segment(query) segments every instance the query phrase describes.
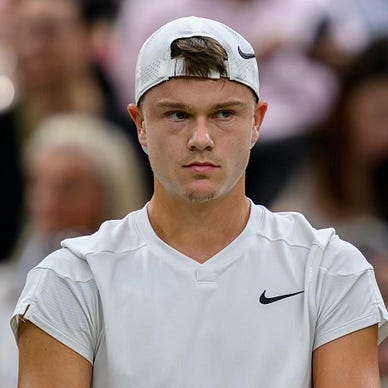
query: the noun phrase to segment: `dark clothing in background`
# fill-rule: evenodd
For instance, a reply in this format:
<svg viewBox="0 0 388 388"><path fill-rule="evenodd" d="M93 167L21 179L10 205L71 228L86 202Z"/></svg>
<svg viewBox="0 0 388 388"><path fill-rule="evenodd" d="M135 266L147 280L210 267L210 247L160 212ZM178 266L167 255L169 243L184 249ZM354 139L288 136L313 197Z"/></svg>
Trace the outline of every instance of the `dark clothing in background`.
<svg viewBox="0 0 388 388"><path fill-rule="evenodd" d="M1 206L0 229L0 260L7 258L10 254L14 244L20 231L23 211L22 199L23 187L23 181L20 166L20 148L18 144L15 126L17 121L14 110L3 113L0 116L0 169L1 191Z"/></svg>
<svg viewBox="0 0 388 388"><path fill-rule="evenodd" d="M273 200L284 186L291 175L307 156L311 150L312 140L308 133L271 142L258 142L252 150L246 173L246 192L248 197L252 199L255 203L269 207Z"/></svg>
<svg viewBox="0 0 388 388"><path fill-rule="evenodd" d="M9 258L20 233L23 222L24 207L23 202L24 188L21 164L21 154L23 139L29 128L22 127L29 124L23 122L23 105L21 103L4 112L0 113L0 160L1 197L0 240L0 261ZM153 184L153 179L147 156L142 150L138 142L136 128L129 116L124 113L117 105L110 86L102 72L96 67L96 76L103 95L104 103L104 110L100 116L106 120L114 124L123 131L134 145L141 163L144 167L144 173L146 178L147 188L151 196Z"/></svg>

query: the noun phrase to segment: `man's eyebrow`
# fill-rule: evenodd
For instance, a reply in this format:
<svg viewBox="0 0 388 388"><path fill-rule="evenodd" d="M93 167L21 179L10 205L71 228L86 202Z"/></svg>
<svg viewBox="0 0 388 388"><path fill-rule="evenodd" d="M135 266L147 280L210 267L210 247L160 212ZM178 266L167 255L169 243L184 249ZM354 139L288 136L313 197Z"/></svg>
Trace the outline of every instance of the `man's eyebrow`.
<svg viewBox="0 0 388 388"><path fill-rule="evenodd" d="M190 111L191 109L189 105L183 103L170 101L162 101L155 104L157 107L162 108L177 109L185 111ZM244 101L236 100L232 101L224 102L212 105L209 106L210 109L216 110L234 107L241 107L245 105Z"/></svg>
<svg viewBox="0 0 388 388"><path fill-rule="evenodd" d="M239 100L235 100L237 101L232 101L216 104L212 105L211 108L215 110L223 109L228 108L237 107L241 107L247 104Z"/></svg>
<svg viewBox="0 0 388 388"><path fill-rule="evenodd" d="M188 110L190 110L190 108L187 104L176 102L164 101L160 101L162 102L155 103L156 107L161 108L175 109L187 111Z"/></svg>

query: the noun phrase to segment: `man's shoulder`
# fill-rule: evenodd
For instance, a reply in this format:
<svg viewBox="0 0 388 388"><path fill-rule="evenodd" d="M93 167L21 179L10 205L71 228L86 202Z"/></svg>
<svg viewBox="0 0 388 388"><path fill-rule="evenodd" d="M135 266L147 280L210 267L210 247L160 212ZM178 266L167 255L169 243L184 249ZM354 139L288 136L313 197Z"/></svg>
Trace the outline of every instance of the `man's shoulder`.
<svg viewBox="0 0 388 388"><path fill-rule="evenodd" d="M143 209L129 213L127 216L119 220L112 220L104 222L101 226L98 231L91 235L67 239L61 242L62 247L67 249L79 258L87 260L88 256L96 254L117 254L135 250L145 244L143 237L139 231L138 224L142 220L147 217L145 207Z"/></svg>
<svg viewBox="0 0 388 388"><path fill-rule="evenodd" d="M70 280L76 282L87 282L93 279L94 277L90 268L87 262L76 255L73 252L66 248L61 248L47 255L37 266L33 268L34 271L38 270L53 271L58 277Z"/></svg>
<svg viewBox="0 0 388 388"><path fill-rule="evenodd" d="M282 242L290 246L305 248L309 249L313 246L318 246L324 249L330 240L335 234L335 230L332 228L318 229L314 228L304 215L298 212L273 212L263 207L259 206L263 214L257 233L268 240Z"/></svg>
<svg viewBox="0 0 388 388"><path fill-rule="evenodd" d="M346 241L342 240L336 233L335 228L316 229L301 213L295 212L271 212L263 207L264 214L262 221L258 230L258 234L267 239L279 243L283 243L291 249L293 248L306 250L307 254L315 263L315 265L329 273L340 275L349 275L371 269L370 265L360 251L354 246ZM314 258L309 254L314 251Z"/></svg>
<svg viewBox="0 0 388 388"><path fill-rule="evenodd" d="M119 254L135 250L145 244L143 239L138 231L135 218L144 216L141 210L130 213L122 219L106 221L101 226L98 231L93 234L63 240L61 244L63 247L50 254L34 268L54 271L58 276L70 279L74 281L88 281L95 278L88 259L96 255L103 256L104 260L109 260L108 256Z"/></svg>

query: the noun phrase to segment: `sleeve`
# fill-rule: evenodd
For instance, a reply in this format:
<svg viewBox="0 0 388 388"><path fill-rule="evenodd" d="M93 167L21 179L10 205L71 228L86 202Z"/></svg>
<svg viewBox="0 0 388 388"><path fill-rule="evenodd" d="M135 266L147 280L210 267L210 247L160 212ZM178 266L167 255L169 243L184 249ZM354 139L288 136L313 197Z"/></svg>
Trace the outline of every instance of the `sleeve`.
<svg viewBox="0 0 388 388"><path fill-rule="evenodd" d="M375 279L373 268L359 251L352 245L341 240L336 235L323 253L321 265L318 271L316 294L317 317L314 344L314 349L333 340L366 327L378 324L378 343L388 336L388 314Z"/></svg>
<svg viewBox="0 0 388 388"><path fill-rule="evenodd" d="M28 320L53 337L85 358L92 364L99 344L102 329L100 299L94 279L90 279L86 281L75 281L60 275L51 269L36 267L29 272L26 283L11 319L11 327L17 340L17 330L20 319Z"/></svg>

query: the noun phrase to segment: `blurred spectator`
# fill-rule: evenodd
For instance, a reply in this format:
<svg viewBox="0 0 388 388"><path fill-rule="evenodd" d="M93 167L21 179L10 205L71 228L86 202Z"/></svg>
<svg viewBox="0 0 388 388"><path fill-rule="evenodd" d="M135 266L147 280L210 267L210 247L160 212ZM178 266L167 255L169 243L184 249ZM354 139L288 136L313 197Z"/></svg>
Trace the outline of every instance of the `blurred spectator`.
<svg viewBox="0 0 388 388"><path fill-rule="evenodd" d="M147 200L144 178L141 173L140 165L130 143L115 127L95 117L77 114L64 114L45 119L26 144L23 158L26 180L26 188L25 197L27 213L26 228L19 244L16 256L21 255L19 261L24 268L21 275L23 284L27 271L49 253L59 247L59 242L66 237L94 232L104 220L121 218L131 211L142 207Z"/></svg>
<svg viewBox="0 0 388 388"><path fill-rule="evenodd" d="M116 18L120 1L110 0L76 0L82 3L82 7L86 18L92 20L91 33L91 41L93 56L98 64L105 70L108 53L111 37L111 30Z"/></svg>
<svg viewBox="0 0 388 388"><path fill-rule="evenodd" d="M44 120L27 142L23 155L26 183L25 201L28 215L25 222L24 232L20 238L11 261L0 265L0 387L9 387L16 386L16 375L17 359L15 343L10 330L8 320L22 288L28 271L52 251L59 248L62 239L79 235L93 233L104 220L124 217L129 212L143 206L147 200L144 180L132 145L124 135L115 127L103 120L89 115L79 114L61 114Z"/></svg>
<svg viewBox="0 0 388 388"><path fill-rule="evenodd" d="M360 53L372 41L388 34L388 2L385 0L323 0L327 10L326 15L321 19L316 32L314 43L310 49L310 53L312 57L330 66L337 72L341 74L344 69L352 59L354 55Z"/></svg>
<svg viewBox="0 0 388 388"><path fill-rule="evenodd" d="M191 15L212 18L228 24L248 39L254 46L260 69L261 85L261 93L270 104L262 130L262 139L278 139L288 135L302 132L314 121L322 117L330 101L335 81L330 71L308 57L305 53L312 43L316 28L326 10L321 4L322 0L289 0L285 2L281 0L210 0L167 0L162 2L155 0L126 0L119 14L112 47L111 74L121 99L125 103L134 99L134 80L136 56L144 39L164 23L178 17Z"/></svg>
<svg viewBox="0 0 388 388"><path fill-rule="evenodd" d="M295 175L290 177L288 184L271 205L271 209L277 211L301 211L315 227L334 227L340 236L356 245L375 266L376 277L386 303L388 303L388 127L388 38L381 38L371 44L352 62L344 76L341 91L327 122L316 134L314 151ZM379 349L380 370L383 380L388 380L388 344L384 343Z"/></svg>
<svg viewBox="0 0 388 388"><path fill-rule="evenodd" d="M0 0L0 112L8 108L13 102L15 95L15 89L13 75L15 68L15 56L11 49L11 39L13 28L14 15L13 14L13 8L11 5L11 0Z"/></svg>
<svg viewBox="0 0 388 388"><path fill-rule="evenodd" d="M271 207L275 210L295 210L303 212L316 227L335 226L340 236L358 246L368 258L388 251L388 204L387 200L388 184L388 37L374 42L351 64L343 80L341 92L330 116L326 124L317 132L315 142L315 152L306 161L300 171L289 179L289 184L273 203Z"/></svg>
<svg viewBox="0 0 388 388"><path fill-rule="evenodd" d="M23 189L19 163L19 151L21 146L41 120L52 114L64 112L81 112L98 115L118 125L131 141L135 143L134 151L144 162L141 168L145 175L149 176L148 183L151 179L145 158L137 142L136 130L131 120L117 105L110 86L99 65L94 52L93 28L97 20L106 19L107 5L110 1L36 0L19 0L14 2L15 25L12 37L13 48L17 59L16 78L17 94L18 98L12 108L0 114L1 140L1 179L4 188L2 210L3 216L0 225L0 232L2 236L0 247L0 259L8 256L18 234L23 216L23 210L20 205Z"/></svg>

